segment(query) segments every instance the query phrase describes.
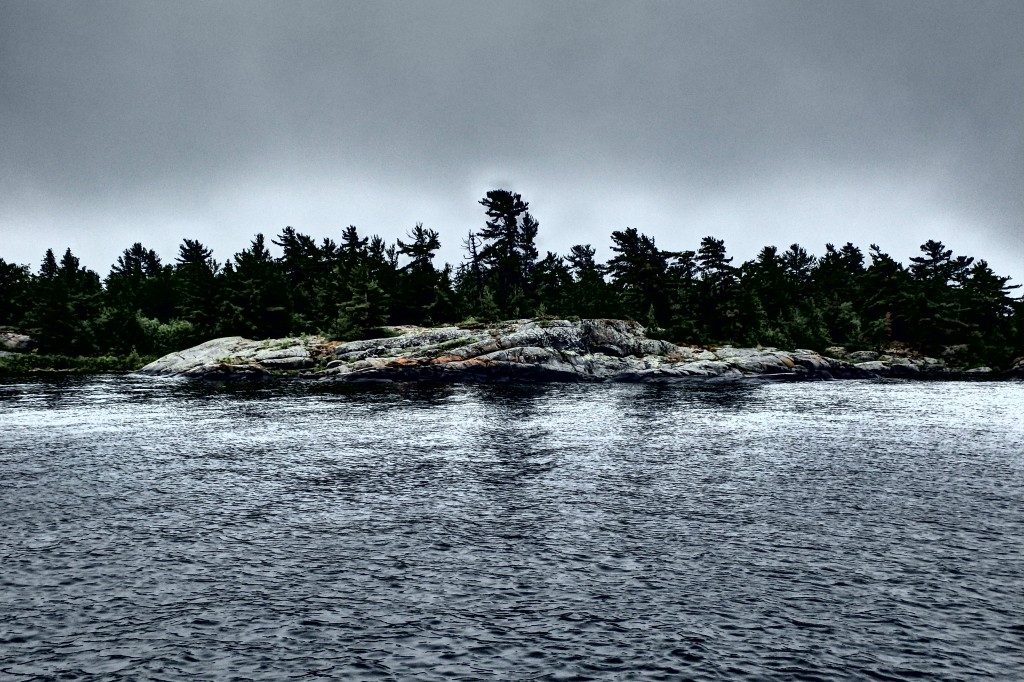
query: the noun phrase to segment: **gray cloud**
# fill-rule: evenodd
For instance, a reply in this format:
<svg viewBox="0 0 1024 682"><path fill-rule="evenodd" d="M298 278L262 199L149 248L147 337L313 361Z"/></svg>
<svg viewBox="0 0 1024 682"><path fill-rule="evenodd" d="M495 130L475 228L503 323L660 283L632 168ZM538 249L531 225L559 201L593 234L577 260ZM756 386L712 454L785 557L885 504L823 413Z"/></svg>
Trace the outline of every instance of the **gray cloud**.
<svg viewBox="0 0 1024 682"><path fill-rule="evenodd" d="M101 272L130 242L141 240L170 258L182 236L200 237L224 260L258 231L274 234L287 224L323 237L350 223L394 239L420 219L441 229L448 259L458 259L458 239L482 220L476 199L495 184L523 192L541 221L543 245L559 251L584 240L605 247L610 231L632 224L671 248L691 248L708 232L723 236L736 256L748 259L762 244L800 242L819 253L825 241L876 243L903 259L927 238L942 238L959 252L987 258L1001 273L1024 279L1024 49L1024 6L1017 2L779 2L343 3L4 2L0 7L0 174L5 196L0 209L0 257L36 264L45 248L69 246Z"/></svg>

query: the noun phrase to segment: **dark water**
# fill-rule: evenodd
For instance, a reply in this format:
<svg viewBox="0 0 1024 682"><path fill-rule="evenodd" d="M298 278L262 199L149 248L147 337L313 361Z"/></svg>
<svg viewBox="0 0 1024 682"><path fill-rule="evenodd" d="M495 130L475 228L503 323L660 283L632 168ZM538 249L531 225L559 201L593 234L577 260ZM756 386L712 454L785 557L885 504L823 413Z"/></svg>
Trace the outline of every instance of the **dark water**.
<svg viewBox="0 0 1024 682"><path fill-rule="evenodd" d="M847 382L762 385L463 387L328 392L300 386L234 390L112 376L51 383L0 383L0 679L778 679L1021 679L1024 666L1024 383Z"/></svg>

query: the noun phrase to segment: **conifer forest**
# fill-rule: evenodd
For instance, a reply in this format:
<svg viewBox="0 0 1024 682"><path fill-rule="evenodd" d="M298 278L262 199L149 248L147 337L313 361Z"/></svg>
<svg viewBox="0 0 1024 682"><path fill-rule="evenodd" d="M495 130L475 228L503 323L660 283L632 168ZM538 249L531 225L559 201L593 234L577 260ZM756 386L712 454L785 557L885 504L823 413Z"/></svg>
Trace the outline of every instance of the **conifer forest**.
<svg viewBox="0 0 1024 682"><path fill-rule="evenodd" d="M993 271L985 260L954 253L940 241L929 240L903 263L876 245L828 244L817 254L796 243L783 249L766 245L751 261L735 263L722 240L707 236L690 245L662 245L631 226L610 233L611 260L599 262L592 244L577 244L564 254L538 252L536 241L540 225L521 195L502 189L486 192L480 226L462 238L463 259L455 264L438 264L439 232L418 223L393 244L349 225L335 238L316 239L288 226L270 239L257 233L247 246L222 262L199 240L185 238L170 261L138 242L125 249L105 276L83 266L71 250L46 251L37 267L0 260L0 330L19 330L37 339L37 354L75 356L153 356L179 350L214 337L238 335L254 339L313 334L345 340L382 334L385 325L434 325L531 317L634 319L647 327L649 335L684 344L711 345L735 344L822 350L834 345L867 349L901 347L937 356L953 348L968 361L1002 368L1024 352L1024 304L1009 279Z"/></svg>

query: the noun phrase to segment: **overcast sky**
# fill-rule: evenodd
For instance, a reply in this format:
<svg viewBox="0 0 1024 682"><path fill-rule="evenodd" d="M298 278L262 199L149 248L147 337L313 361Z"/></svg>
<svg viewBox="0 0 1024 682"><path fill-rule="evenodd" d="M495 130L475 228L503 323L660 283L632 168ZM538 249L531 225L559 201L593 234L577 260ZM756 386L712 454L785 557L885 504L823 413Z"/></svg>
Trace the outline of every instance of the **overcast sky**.
<svg viewBox="0 0 1024 682"><path fill-rule="evenodd" d="M480 197L497 186L521 193L540 223L539 249L564 252L575 243L591 243L607 258L610 232L630 226L655 237L662 249L696 249L703 235L722 237L738 264L766 245L801 244L820 255L826 242L872 244L905 261L929 237L942 240L957 253L987 259L998 274L1024 279L1024 1L1008 1L608 2L226 2L1 0L0 19L0 257L37 268L46 248L68 248L104 276L120 252L138 240L171 262L183 237L201 239L221 262L246 246L257 231L271 237L288 225L316 237L337 237L346 224L394 240L419 221L441 233L445 261L459 260L461 238L484 223Z"/></svg>

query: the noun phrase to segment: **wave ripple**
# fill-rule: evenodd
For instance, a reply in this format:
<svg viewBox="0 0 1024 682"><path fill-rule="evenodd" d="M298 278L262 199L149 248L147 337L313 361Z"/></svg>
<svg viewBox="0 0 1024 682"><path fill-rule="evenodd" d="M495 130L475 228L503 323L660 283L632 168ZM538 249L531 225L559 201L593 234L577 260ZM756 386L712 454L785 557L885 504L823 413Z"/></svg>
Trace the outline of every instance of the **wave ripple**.
<svg viewBox="0 0 1024 682"><path fill-rule="evenodd" d="M352 679L948 680L1017 678L1024 669L1024 475L1023 384L862 382L664 386L469 386L322 390L306 386L234 389L115 377L0 385L0 680L240 679L277 680L292 677Z"/></svg>

